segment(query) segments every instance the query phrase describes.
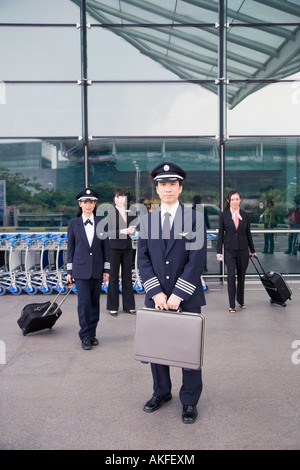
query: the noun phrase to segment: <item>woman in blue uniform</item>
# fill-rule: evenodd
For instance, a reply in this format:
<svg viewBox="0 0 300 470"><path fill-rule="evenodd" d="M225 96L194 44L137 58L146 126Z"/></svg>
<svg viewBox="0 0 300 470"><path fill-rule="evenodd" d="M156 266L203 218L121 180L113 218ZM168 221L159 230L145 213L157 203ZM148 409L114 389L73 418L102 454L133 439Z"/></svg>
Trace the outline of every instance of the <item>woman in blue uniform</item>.
<svg viewBox="0 0 300 470"><path fill-rule="evenodd" d="M78 295L78 315L80 328L79 335L84 350L90 350L94 346L98 345L98 340L96 337L96 329L99 321L100 309L100 297L102 282L108 280L109 274L109 245L107 239L101 240L96 233L96 227L101 218L96 216L96 203L98 199L98 193L94 190L90 188L86 188L77 194L76 198L79 204L77 217L69 221L68 226L67 269L67 282L72 283L74 278Z"/></svg>

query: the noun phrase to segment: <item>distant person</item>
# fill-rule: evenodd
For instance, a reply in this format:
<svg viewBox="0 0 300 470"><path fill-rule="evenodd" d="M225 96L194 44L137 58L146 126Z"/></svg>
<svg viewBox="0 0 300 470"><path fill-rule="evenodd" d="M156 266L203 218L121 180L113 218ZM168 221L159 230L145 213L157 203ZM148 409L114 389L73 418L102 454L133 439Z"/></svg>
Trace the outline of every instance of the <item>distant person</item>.
<svg viewBox="0 0 300 470"><path fill-rule="evenodd" d="M197 209L197 205L202 205L203 209L204 218L205 224L207 229L208 229L212 228L210 226L208 214L207 209L205 206L206 205L201 203L202 199L200 195L196 195L193 197L192 204L192 208L195 210L199 210L199 206Z"/></svg>
<svg viewBox="0 0 300 470"><path fill-rule="evenodd" d="M267 199L265 205L266 207L263 213L264 228L267 229L272 229L274 228L276 224L275 219L275 212L274 203L272 199ZM274 233L265 233L264 236L264 248L263 253L268 253L273 254L274 250Z"/></svg>
<svg viewBox="0 0 300 470"><path fill-rule="evenodd" d="M96 203L98 199L98 193L94 190L90 188L86 188L77 194L76 198L79 206L77 216L69 221L68 226L67 267L67 282L71 284L75 280L78 296L78 316L80 328L79 335L84 350L90 350L94 346L98 345L98 340L96 337L96 331L99 320L100 310L100 298L102 281L107 281L109 277L109 247L108 240L101 240L96 233L96 227L101 218L96 215Z"/></svg>
<svg viewBox="0 0 300 470"><path fill-rule="evenodd" d="M295 207L289 210L288 217L290 223L291 229L295 229L300 228L300 210L299 206L300 200L300 195L296 195L294 199L294 201ZM290 233L288 237L288 249L284 252L287 254L291 254L291 253L296 256L298 247L297 244L298 237L299 233Z"/></svg>
<svg viewBox="0 0 300 470"><path fill-rule="evenodd" d="M240 209L241 195L238 191L232 189L228 194L223 212L220 213L219 220L219 228L217 244L217 260L222 256L222 248L224 245L224 259L227 269L227 285L229 301L229 313L236 313L236 299L241 309L246 309L244 299L245 275L249 261L249 250L251 251L252 257L256 256L255 250L250 229L250 219L248 213ZM237 285L235 278L237 273Z"/></svg>
<svg viewBox="0 0 300 470"><path fill-rule="evenodd" d="M133 255L131 235L135 233L135 227L129 224L135 218L128 207L128 203L126 193L123 188L115 188L113 195L113 200L115 204L114 211L110 212L108 218L108 228L110 251L110 276L107 295L107 308L112 316L117 316L119 307L119 294L120 268L121 270L122 294L123 311L131 314L135 314L135 301L132 280L132 263Z"/></svg>

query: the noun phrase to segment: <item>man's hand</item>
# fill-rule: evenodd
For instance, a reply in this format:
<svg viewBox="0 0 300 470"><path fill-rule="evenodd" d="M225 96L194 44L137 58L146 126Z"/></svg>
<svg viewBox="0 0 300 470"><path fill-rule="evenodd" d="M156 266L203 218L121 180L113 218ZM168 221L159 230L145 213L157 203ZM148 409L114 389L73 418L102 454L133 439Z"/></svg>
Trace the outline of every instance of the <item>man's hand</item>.
<svg viewBox="0 0 300 470"><path fill-rule="evenodd" d="M103 273L103 282L107 282L109 279L109 273Z"/></svg>
<svg viewBox="0 0 300 470"><path fill-rule="evenodd" d="M167 297L163 292L159 292L161 293L156 294L153 298L155 305L155 309L166 310L170 309L169 308L167 304Z"/></svg>
<svg viewBox="0 0 300 470"><path fill-rule="evenodd" d="M171 295L167 301L168 309L174 310L178 310L179 306L180 306L181 300L179 297L174 294L171 294Z"/></svg>

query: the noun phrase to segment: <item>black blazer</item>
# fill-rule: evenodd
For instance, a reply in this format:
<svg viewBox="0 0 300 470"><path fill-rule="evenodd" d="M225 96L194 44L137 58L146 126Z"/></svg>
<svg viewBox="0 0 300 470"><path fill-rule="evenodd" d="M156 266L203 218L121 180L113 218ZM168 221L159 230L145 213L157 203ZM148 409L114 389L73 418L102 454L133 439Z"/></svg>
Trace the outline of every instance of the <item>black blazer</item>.
<svg viewBox="0 0 300 470"><path fill-rule="evenodd" d="M85 231L82 216L69 220L68 227L67 263L67 274L71 274L74 279L102 279L103 275L103 272L109 272L109 244L107 239L102 240L97 236L96 231L97 224L102 219L99 217L94 217L94 228L95 232L91 248L90 246Z"/></svg>
<svg viewBox="0 0 300 470"><path fill-rule="evenodd" d="M219 221L219 230L217 244L217 253L222 253L222 246L224 243L224 248L230 250L243 250L249 248L252 253L256 252L254 246L250 229L250 219L248 213L240 209L240 215L242 219L239 222L238 229L236 229L231 213L230 209L220 212Z"/></svg>
<svg viewBox="0 0 300 470"><path fill-rule="evenodd" d="M109 211L108 216L108 231L110 248L117 249L128 249L132 248L132 243L130 235L122 234L119 231L125 228L128 228L135 217L130 209L126 210L127 217L127 221L125 222L117 208L115 206L113 210Z"/></svg>

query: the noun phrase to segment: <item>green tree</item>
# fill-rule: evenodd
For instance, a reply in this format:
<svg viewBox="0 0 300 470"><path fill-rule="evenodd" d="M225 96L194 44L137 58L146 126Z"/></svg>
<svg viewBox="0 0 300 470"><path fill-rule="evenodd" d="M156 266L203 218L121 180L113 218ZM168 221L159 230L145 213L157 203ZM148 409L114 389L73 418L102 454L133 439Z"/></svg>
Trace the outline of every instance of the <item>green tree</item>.
<svg viewBox="0 0 300 470"><path fill-rule="evenodd" d="M6 197L7 205L14 205L18 206L21 202L30 204L32 196L36 191L42 191L42 186L34 180L27 178L21 173L17 172L15 173L8 170L4 168L0 168L0 180L6 180Z"/></svg>

